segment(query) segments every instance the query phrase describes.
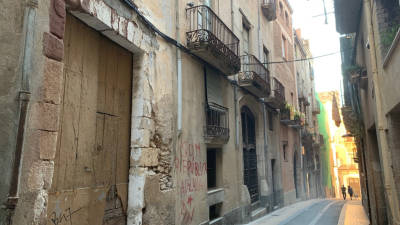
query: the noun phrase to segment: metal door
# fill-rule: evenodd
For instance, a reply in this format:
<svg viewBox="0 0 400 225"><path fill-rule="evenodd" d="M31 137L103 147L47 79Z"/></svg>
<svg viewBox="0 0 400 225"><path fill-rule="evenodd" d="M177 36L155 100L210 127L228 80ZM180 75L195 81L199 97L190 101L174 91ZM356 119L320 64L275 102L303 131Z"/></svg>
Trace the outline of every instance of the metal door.
<svg viewBox="0 0 400 225"><path fill-rule="evenodd" d="M253 115L247 107L243 107L241 112L242 124L243 148L243 159L244 179L244 183L248 188L251 200L251 204L257 202L259 199L258 176L257 171L257 160L255 130L255 120Z"/></svg>

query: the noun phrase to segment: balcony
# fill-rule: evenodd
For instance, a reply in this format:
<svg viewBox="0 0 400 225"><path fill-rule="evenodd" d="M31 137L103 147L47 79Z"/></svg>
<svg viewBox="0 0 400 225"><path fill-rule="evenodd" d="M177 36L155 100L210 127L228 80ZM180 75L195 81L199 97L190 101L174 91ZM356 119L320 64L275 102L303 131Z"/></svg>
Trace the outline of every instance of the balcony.
<svg viewBox="0 0 400 225"><path fill-rule="evenodd" d="M297 129L304 127L301 124L301 119L296 117L291 114L290 110L285 109L281 109L281 119L280 117L281 122L289 127Z"/></svg>
<svg viewBox="0 0 400 225"><path fill-rule="evenodd" d="M358 18L361 12L360 8L362 7L362 0L334 0L335 15L336 21L336 30L341 34L346 34L353 33L357 32L359 26L357 17Z"/></svg>
<svg viewBox="0 0 400 225"><path fill-rule="evenodd" d="M270 21L275 20L277 18L276 13L276 5L275 0L263 0L263 2L261 4L262 11L265 17Z"/></svg>
<svg viewBox="0 0 400 225"><path fill-rule="evenodd" d="M206 119L205 134L206 144L226 144L229 139L229 116L228 109L224 107L214 103L210 103L206 110Z"/></svg>
<svg viewBox="0 0 400 225"><path fill-rule="evenodd" d="M272 92L269 98L266 99L266 102L272 107L276 109L279 109L283 107L285 103L285 89L283 85L275 78L273 78L272 81Z"/></svg>
<svg viewBox="0 0 400 225"><path fill-rule="evenodd" d="M313 105L312 108L312 113L315 115L320 114L320 103L316 100L315 100Z"/></svg>
<svg viewBox="0 0 400 225"><path fill-rule="evenodd" d="M186 15L188 22L188 30L186 34L187 40L187 46L191 51L191 52L212 65L227 75L236 74L240 69L240 59L238 55L239 51L239 39L234 34L222 21L209 7L202 5L186 9Z"/></svg>
<svg viewBox="0 0 400 225"><path fill-rule="evenodd" d="M298 93L299 102L304 104L304 106L310 106L310 101L309 103L308 97L304 90L299 90Z"/></svg>
<svg viewBox="0 0 400 225"><path fill-rule="evenodd" d="M239 85L255 95L260 98L269 96L271 92L270 81L270 77L268 69L253 55L245 55L241 57L241 71L239 74Z"/></svg>
<svg viewBox="0 0 400 225"><path fill-rule="evenodd" d="M303 145L312 146L313 142L313 137L311 132L305 128L303 129L301 129L301 140Z"/></svg>

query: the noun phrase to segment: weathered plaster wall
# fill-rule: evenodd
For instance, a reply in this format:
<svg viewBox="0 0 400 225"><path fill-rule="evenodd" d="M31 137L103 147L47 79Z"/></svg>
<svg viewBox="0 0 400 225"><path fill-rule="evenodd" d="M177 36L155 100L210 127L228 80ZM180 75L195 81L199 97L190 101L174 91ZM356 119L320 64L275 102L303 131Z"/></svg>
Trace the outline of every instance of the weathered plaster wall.
<svg viewBox="0 0 400 225"><path fill-rule="evenodd" d="M22 70L21 64L23 55L24 39L25 34L23 29L25 14L25 6L23 2L5 1L0 4L0 17L1 21L8 21L0 23L0 52L2 52L2 56L0 59L0 105L2 106L0 110L0 156L0 170L3 176L0 182L0 204L3 205L7 201L8 193L10 186L12 167L14 159L14 154L16 147L16 141L19 111L18 93L20 86ZM5 224L6 211L4 207L0 208L0 223Z"/></svg>
<svg viewBox="0 0 400 225"><path fill-rule="evenodd" d="M1 4L1 17L2 21L8 21L8 23L1 23L0 27L2 30L0 37L1 41L0 50L4 55L0 60L1 86L0 103L3 107L0 111L1 122L0 129L1 134L0 145L1 153L0 170L4 174L4 178L0 182L0 200L2 205L6 202L11 178L12 166L14 155L16 141L16 137L18 121L18 92L20 87L21 77L21 68L20 63L22 60L22 53L24 36L23 31L23 21L24 17L15 15L24 15L24 7L23 3L13 4L10 2L5 2ZM4 224L6 211L3 207L0 211L0 222Z"/></svg>

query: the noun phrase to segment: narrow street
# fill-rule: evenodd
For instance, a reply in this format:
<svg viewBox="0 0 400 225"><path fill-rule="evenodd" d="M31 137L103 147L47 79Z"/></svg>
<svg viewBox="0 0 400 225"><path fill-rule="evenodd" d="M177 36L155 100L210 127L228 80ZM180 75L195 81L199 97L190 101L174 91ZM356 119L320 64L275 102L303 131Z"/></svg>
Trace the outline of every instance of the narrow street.
<svg viewBox="0 0 400 225"><path fill-rule="evenodd" d="M251 225L351 225L355 224L360 225L368 225L369 223L368 219L365 213L362 209L361 202L357 200L351 201L347 200L347 201L332 199L317 199L319 200L314 200L299 202L287 207L285 207L248 224Z"/></svg>
<svg viewBox="0 0 400 225"><path fill-rule="evenodd" d="M38 0L0 1L0 212L0 225L275 225L400 225L400 0Z"/></svg>

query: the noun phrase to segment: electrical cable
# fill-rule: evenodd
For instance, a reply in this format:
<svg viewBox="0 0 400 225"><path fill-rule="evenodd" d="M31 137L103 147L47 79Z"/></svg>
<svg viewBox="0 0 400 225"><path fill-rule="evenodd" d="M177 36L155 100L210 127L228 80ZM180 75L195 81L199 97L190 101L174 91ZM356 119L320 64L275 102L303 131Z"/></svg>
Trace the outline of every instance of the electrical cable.
<svg viewBox="0 0 400 225"><path fill-rule="evenodd" d="M199 57L195 55L187 48L181 44L179 43L174 39L165 34L152 24L139 10L134 3L129 0L120 0L122 1L130 7L148 27L166 41L172 44L183 51L184 52L192 56L205 64L212 66L207 62ZM261 64L270 64L287 63L291 62L304 61L319 58L328 56L340 53L341 52L334 52L336 53L332 53L314 57L305 59L300 59L288 61L275 62L263 63ZM232 80L229 79L224 76L224 77L230 81L230 83L238 87L246 93L247 93L256 97L259 101L258 97L249 92L245 89L239 86L236 81Z"/></svg>
<svg viewBox="0 0 400 225"><path fill-rule="evenodd" d="M152 30L166 41L174 45L182 50L186 53L190 54L194 56L190 51L190 50L186 48L186 47L179 43L174 39L165 34L152 24L138 9L130 0L121 0L124 2L132 9L135 11L135 12L146 25Z"/></svg>
<svg viewBox="0 0 400 225"><path fill-rule="evenodd" d="M313 57L301 59L289 60L280 61L272 62L260 63L265 65L268 64L275 64L288 63L292 62L307 61L319 58L335 55L346 51L352 50L353 49L349 49L341 51L340 51L326 54ZM246 64L249 65L253 65L251 64Z"/></svg>
<svg viewBox="0 0 400 225"><path fill-rule="evenodd" d="M151 30L152 30L161 37L168 42L174 45L184 51L184 52L193 56L200 60L200 61L205 62L204 60L195 55L187 48L181 44L179 43L174 39L170 37L162 32L156 27L146 18L145 18L135 5L129 0L121 0L123 1L131 8L133 9L144 23L149 26ZM329 56L337 54L342 52L344 51L339 51L337 52L331 53L309 58L301 59L289 60L273 62L261 63L262 64L278 64L295 62L302 61L306 61L315 59ZM253 64L249 64L247 65L251 65Z"/></svg>

